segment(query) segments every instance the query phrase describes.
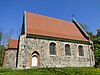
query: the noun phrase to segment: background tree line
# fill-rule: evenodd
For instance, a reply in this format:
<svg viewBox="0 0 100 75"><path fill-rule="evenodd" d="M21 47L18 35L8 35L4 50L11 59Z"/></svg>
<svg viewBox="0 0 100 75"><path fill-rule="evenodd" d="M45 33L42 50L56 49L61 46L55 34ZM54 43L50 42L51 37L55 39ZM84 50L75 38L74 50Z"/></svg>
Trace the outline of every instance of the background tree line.
<svg viewBox="0 0 100 75"><path fill-rule="evenodd" d="M90 37L94 44L94 49L95 61L95 67L100 67L100 28L97 29L97 33L98 34L94 35L91 33L89 33Z"/></svg>
<svg viewBox="0 0 100 75"><path fill-rule="evenodd" d="M95 67L100 67L100 28L97 29L97 33L95 35L91 32L89 30L89 26L84 24L80 24L83 29L87 32L90 37L90 38L92 41L94 45L94 50L95 62Z"/></svg>
<svg viewBox="0 0 100 75"><path fill-rule="evenodd" d="M3 34L0 30L0 66L2 66L4 57L4 47L5 46L1 45L1 41L3 36Z"/></svg>
<svg viewBox="0 0 100 75"><path fill-rule="evenodd" d="M4 65L3 64L4 56L4 50L6 46L7 43L9 43L9 41L14 32L14 30L13 29L9 29L9 31L7 32L3 32L3 30L0 26L0 66ZM17 36L18 37L19 37L21 29L19 27L18 31L15 31L15 33Z"/></svg>

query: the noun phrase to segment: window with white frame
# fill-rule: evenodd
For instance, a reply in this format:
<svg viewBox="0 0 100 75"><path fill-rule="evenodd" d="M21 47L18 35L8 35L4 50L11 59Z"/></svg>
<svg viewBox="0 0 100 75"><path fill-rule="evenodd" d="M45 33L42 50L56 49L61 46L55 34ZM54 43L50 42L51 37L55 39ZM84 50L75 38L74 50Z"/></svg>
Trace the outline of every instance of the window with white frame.
<svg viewBox="0 0 100 75"><path fill-rule="evenodd" d="M52 42L51 44L50 42L50 55L56 55L56 44Z"/></svg>
<svg viewBox="0 0 100 75"><path fill-rule="evenodd" d="M65 55L71 55L70 46L71 45L67 44L65 46Z"/></svg>
<svg viewBox="0 0 100 75"><path fill-rule="evenodd" d="M80 56L84 56L83 46L79 45L78 47L79 55Z"/></svg>

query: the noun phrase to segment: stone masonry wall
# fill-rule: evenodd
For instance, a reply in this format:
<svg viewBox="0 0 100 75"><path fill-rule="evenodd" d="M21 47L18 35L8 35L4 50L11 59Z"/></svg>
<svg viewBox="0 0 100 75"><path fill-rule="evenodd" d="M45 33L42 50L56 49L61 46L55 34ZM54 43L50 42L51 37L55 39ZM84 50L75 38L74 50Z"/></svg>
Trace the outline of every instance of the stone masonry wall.
<svg viewBox="0 0 100 75"><path fill-rule="evenodd" d="M18 68L22 68L26 67L27 68L31 68L31 64L30 61L31 63L30 59L31 61L30 57L34 51L37 51L39 53L40 57L40 63L39 67L92 67L94 65L94 61L92 61L92 55L93 53L91 49L91 46L86 44L82 44L67 42L60 41L48 40L40 39L28 38L27 39L25 35L22 35L20 38L19 48L18 63ZM56 44L56 55L50 55L49 50L49 45L52 41L53 42ZM68 44L69 44L71 49L71 56L69 56L65 55L65 45ZM84 56L79 56L78 50L78 46L80 45L83 46L84 54Z"/></svg>
<svg viewBox="0 0 100 75"><path fill-rule="evenodd" d="M16 66L16 59L17 49L8 49L6 50L5 51L4 62L3 67L10 68L15 68Z"/></svg>

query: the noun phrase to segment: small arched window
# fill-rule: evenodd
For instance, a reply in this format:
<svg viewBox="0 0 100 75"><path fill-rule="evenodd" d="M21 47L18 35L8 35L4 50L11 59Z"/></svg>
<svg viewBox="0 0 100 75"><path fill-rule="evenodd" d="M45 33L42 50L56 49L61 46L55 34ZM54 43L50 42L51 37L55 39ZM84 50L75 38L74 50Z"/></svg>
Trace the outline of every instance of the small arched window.
<svg viewBox="0 0 100 75"><path fill-rule="evenodd" d="M83 48L84 47L80 45L79 47L78 45L79 56L84 56Z"/></svg>
<svg viewBox="0 0 100 75"><path fill-rule="evenodd" d="M70 46L71 45L66 44L65 47L65 55L71 55Z"/></svg>
<svg viewBox="0 0 100 75"><path fill-rule="evenodd" d="M50 55L56 55L56 44L52 42L51 44L50 42Z"/></svg>

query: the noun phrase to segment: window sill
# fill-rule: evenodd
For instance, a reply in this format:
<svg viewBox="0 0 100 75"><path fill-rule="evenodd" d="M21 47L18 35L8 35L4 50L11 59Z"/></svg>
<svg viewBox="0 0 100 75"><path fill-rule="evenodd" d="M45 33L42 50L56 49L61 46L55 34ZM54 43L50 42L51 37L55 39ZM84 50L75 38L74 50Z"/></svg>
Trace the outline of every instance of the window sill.
<svg viewBox="0 0 100 75"><path fill-rule="evenodd" d="M85 57L83 56L78 56L81 57Z"/></svg>
<svg viewBox="0 0 100 75"><path fill-rule="evenodd" d="M66 55L66 57L71 57L71 55Z"/></svg>
<svg viewBox="0 0 100 75"><path fill-rule="evenodd" d="M52 56L57 56L55 55L49 55Z"/></svg>

